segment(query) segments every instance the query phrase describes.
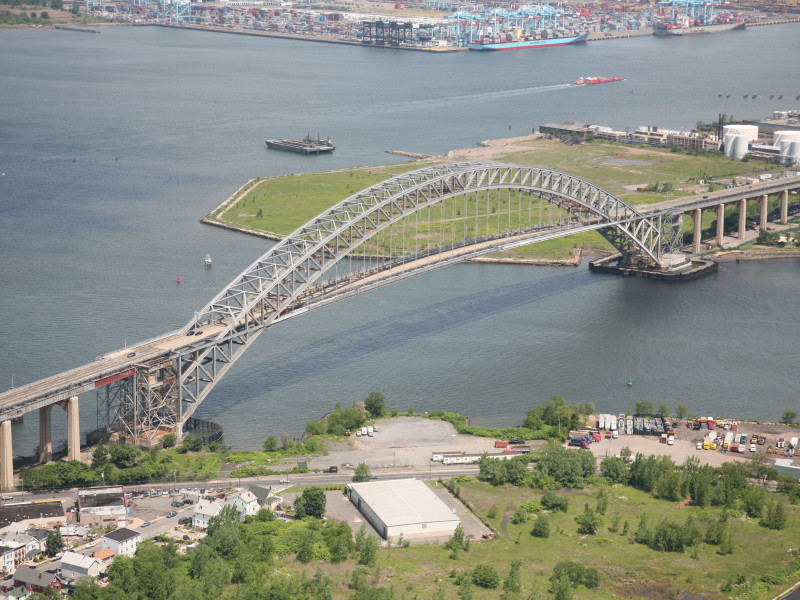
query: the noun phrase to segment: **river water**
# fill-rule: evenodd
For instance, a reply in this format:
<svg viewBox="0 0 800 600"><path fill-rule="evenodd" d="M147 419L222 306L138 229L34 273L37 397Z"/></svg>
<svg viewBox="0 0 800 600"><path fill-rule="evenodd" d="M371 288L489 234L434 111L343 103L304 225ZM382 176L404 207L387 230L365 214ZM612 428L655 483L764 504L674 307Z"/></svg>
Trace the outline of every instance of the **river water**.
<svg viewBox="0 0 800 600"><path fill-rule="evenodd" d="M531 51L439 55L144 27L108 27L99 35L42 29L0 30L0 385L21 384L88 362L98 355L179 327L269 246L264 240L202 225L198 221L249 178L399 161L387 148L437 154L485 139L525 134L545 122L586 121L621 128L653 125L679 129L724 113L753 119L798 106L800 63L774 58L800 55L798 27L787 25L682 39L647 37ZM263 335L205 401L197 415L221 422L228 444L255 448L270 434L298 435L306 423L341 402L347 405L376 389L385 392L390 407L455 410L489 425L520 422L525 411L555 393L572 402L591 401L606 413L630 410L636 400L688 404L695 413L774 418L797 404L795 356L800 323L794 304L800 293L796 259L723 265L718 273L697 282L675 284L593 275L587 269L462 265L419 276L289 321ZM338 147L332 156L306 157L265 150L265 137L298 137L306 133L330 135ZM14 429L14 452L29 453L38 442L37 417L32 413ZM566 85L581 75L622 75L625 82L581 89ZM96 427L94 397L81 396L82 431ZM54 439L67 437L63 413L54 410ZM213 268L203 267L205 253L212 253Z"/></svg>

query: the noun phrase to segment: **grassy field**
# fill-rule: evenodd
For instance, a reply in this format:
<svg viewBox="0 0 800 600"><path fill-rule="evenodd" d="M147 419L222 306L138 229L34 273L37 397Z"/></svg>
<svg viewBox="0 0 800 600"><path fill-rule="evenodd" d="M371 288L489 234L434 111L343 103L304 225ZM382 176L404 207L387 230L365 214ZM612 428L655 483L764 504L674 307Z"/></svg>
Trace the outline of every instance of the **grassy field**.
<svg viewBox="0 0 800 600"><path fill-rule="evenodd" d="M489 158L497 162L541 166L570 173L593 182L632 205L651 203L706 191L709 186L698 181L748 175L771 166L760 163L746 163L717 155L697 156L662 149L633 147L598 141L570 147L556 140L535 139L522 141L511 151L498 152ZM444 159L433 159L405 164L276 177L259 181L249 192L228 207L218 209L209 215L210 220L282 238L306 222L345 198L394 175L425 166ZM567 256L574 247L612 250L612 246L598 233L593 232L535 244L508 252L502 256L513 258L542 258L559 259ZM486 196L479 196L473 206L459 204L460 200L448 201L438 218L453 221L452 228L460 228L466 216L475 216L482 211L514 213L511 207L502 207L500 200L485 202ZM384 253L409 240L387 235L366 247L366 251ZM436 226L432 223L416 221L410 229L424 248ZM476 218L474 227L468 231L465 224L465 236L495 231L496 225ZM703 229L713 228L716 218L710 210L703 213ZM661 193L638 191L652 184L661 188L667 183L672 191ZM748 216L759 210L754 201L748 204ZM687 216L684 227L687 232L692 231L693 221ZM732 214L736 207L728 206L725 214ZM778 200L770 199L771 208Z"/></svg>
<svg viewBox="0 0 800 600"><path fill-rule="evenodd" d="M569 512L550 514L551 537L541 540L530 535L535 517L517 526L508 521L504 530L503 521L521 502L538 499L542 496L529 489L495 488L475 480L460 481L460 496L500 533L496 540L474 543L454 561L443 546L419 546L382 552L380 558L381 573L391 577L396 589L413 589L417 597L433 598L441 581L447 581L447 598L455 598L455 589L449 576L453 570L467 570L481 563L494 566L502 577L506 577L513 559L522 559L523 597L538 589L544 599L554 565L561 560L569 560L598 569L602 577L599 590L576 589L576 598L723 598L719 587L729 576L741 573L748 577L759 577L772 569L786 564L791 557L786 549L796 547L796 534L800 519L793 508L788 509L789 520L785 529L776 532L764 528L740 515L730 520L736 549L729 557L717 554L718 547L701 543L683 553L657 552L633 541L639 514L646 513L652 525L665 517L679 525L685 523L689 514L693 514L702 535L710 518L715 518L719 510L680 505L657 499L627 486L609 486L609 502L603 525L596 536L578 535L574 517L584 510L584 505L596 506L596 488L558 492L569 496ZM475 589L475 599L500 597L499 591ZM608 528L615 514L620 515L619 531L613 534ZM621 534L626 519L629 526L628 535ZM487 518L493 507L497 517Z"/></svg>

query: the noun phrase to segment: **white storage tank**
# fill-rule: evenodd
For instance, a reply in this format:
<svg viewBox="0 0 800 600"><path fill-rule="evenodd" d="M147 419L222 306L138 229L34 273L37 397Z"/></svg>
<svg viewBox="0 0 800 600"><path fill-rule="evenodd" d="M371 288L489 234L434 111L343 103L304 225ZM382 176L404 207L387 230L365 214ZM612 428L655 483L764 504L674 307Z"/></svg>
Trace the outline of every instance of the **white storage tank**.
<svg viewBox="0 0 800 600"><path fill-rule="evenodd" d="M745 135L740 135L738 134L734 136L732 152L731 156L732 156L738 159L742 158L746 154L748 153L749 145L749 138Z"/></svg>
<svg viewBox="0 0 800 600"><path fill-rule="evenodd" d="M736 134L728 133L723 137L723 150L724 156L729 157L733 157L733 146L735 135Z"/></svg>
<svg viewBox="0 0 800 600"><path fill-rule="evenodd" d="M786 155L794 161L800 161L800 141L795 141L790 142Z"/></svg>
<svg viewBox="0 0 800 600"><path fill-rule="evenodd" d="M742 135L746 136L749 142L755 142L758 138L758 127L755 125L737 124L723 125L723 136L730 134Z"/></svg>
<svg viewBox="0 0 800 600"><path fill-rule="evenodd" d="M796 130L783 130L774 132L773 137L773 145L780 146L780 142L784 140L795 141L800 141L800 131Z"/></svg>

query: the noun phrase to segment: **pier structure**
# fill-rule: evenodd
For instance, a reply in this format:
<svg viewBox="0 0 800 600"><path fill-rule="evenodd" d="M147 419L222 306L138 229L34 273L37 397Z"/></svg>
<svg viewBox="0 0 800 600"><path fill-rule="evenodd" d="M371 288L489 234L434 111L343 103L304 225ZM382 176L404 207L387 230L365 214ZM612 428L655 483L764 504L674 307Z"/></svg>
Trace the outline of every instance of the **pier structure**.
<svg viewBox="0 0 800 600"><path fill-rule="evenodd" d="M665 271L687 262L682 246L682 214L689 212L700 222L703 209L738 202L743 215L749 198L760 198L763 223L767 195L781 194L781 215L787 214L788 195L800 189L800 175L642 207L633 207L589 181L553 169L493 163L465 162L433 165L399 175L354 194L300 227L257 259L180 329L101 356L90 364L0 393L0 486L4 492L14 487L11 420L38 409L40 420L40 461L52 458L50 419L53 404L63 407L68 417L68 460L79 460L80 440L78 395L95 391L98 423L107 438L153 448L168 432L182 436L191 428L196 409L245 350L261 335L284 320L417 274L512 248L589 231L598 231L619 250L620 264Z"/></svg>

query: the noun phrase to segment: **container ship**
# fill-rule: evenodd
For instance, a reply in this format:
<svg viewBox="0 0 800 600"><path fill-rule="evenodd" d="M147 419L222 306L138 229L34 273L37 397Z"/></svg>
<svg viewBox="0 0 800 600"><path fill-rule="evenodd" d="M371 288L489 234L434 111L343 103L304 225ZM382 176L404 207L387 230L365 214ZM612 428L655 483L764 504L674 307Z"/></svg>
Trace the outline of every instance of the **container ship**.
<svg viewBox="0 0 800 600"><path fill-rule="evenodd" d="M488 39L481 40L481 43L470 44L469 49L475 51L492 51L535 48L549 47L582 43L587 42L588 34L566 37L557 37L538 39L525 39L514 41L503 41L493 42Z"/></svg>
<svg viewBox="0 0 800 600"><path fill-rule="evenodd" d="M594 85L604 83L622 81L625 79L623 77L582 77L571 84L575 86Z"/></svg>
<svg viewBox="0 0 800 600"><path fill-rule="evenodd" d="M265 140L266 146L271 149L275 149L303 154L318 154L331 152L336 148L329 139L322 139L312 140L308 134L303 141L298 140L278 139Z"/></svg>
<svg viewBox="0 0 800 600"><path fill-rule="evenodd" d="M680 20L674 19L668 19L654 23L653 28L653 34L657 36L678 36L725 32L725 31L742 30L746 28L745 22L737 20L725 21L721 22L717 21L707 24L700 22L692 22L687 19Z"/></svg>

